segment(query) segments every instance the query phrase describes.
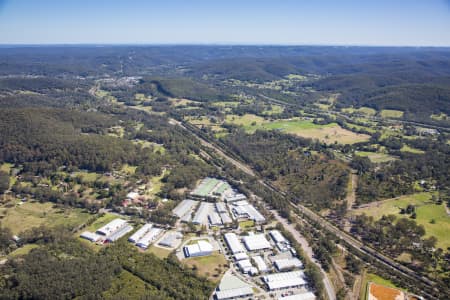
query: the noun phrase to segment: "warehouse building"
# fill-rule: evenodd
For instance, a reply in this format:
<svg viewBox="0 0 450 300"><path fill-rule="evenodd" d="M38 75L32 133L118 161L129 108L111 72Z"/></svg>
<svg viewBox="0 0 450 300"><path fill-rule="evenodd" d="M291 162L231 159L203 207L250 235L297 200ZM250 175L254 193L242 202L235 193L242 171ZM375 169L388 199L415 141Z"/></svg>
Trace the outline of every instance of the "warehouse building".
<svg viewBox="0 0 450 300"><path fill-rule="evenodd" d="M159 228L153 228L145 234L135 245L143 249L147 249L150 245L150 244L154 242L157 238L163 231L163 229Z"/></svg>
<svg viewBox="0 0 450 300"><path fill-rule="evenodd" d="M159 245L171 248L174 248L179 242L182 238L183 236L181 233L177 232L168 232L164 238L157 244Z"/></svg>
<svg viewBox="0 0 450 300"><path fill-rule="evenodd" d="M243 298L248 298L253 296L253 291L252 287L247 284L237 277L228 273L226 273L223 277L215 293L214 298L218 300L227 300Z"/></svg>
<svg viewBox="0 0 450 300"><path fill-rule="evenodd" d="M244 273L250 273L250 272L253 267L249 259L243 259L245 260L241 260L236 263L240 270Z"/></svg>
<svg viewBox="0 0 450 300"><path fill-rule="evenodd" d="M173 214L183 220L181 221L188 219L188 221L190 220L192 211L197 206L198 202L198 201L187 199L185 200L184 200L173 209Z"/></svg>
<svg viewBox="0 0 450 300"><path fill-rule="evenodd" d="M101 236L95 233L89 232L90 231L85 231L79 236L82 238L88 240L92 242L96 242L100 240Z"/></svg>
<svg viewBox="0 0 450 300"><path fill-rule="evenodd" d="M114 242L125 235L133 230L133 227L130 225L126 223L125 224L125 225L121 227L108 236L106 239L107 242Z"/></svg>
<svg viewBox="0 0 450 300"><path fill-rule="evenodd" d="M197 243L185 246L183 249L186 258L189 257L193 257L206 256L211 255L213 250L213 246L208 242L200 240Z"/></svg>
<svg viewBox="0 0 450 300"><path fill-rule="evenodd" d="M304 279L304 273L301 271L293 271L291 272L279 273L263 276L263 280L267 286L267 288L271 291L279 290L289 288L298 288L302 287L306 285L306 281Z"/></svg>
<svg viewBox="0 0 450 300"><path fill-rule="evenodd" d="M271 237L275 243L289 243L285 237L277 230L271 230L269 233Z"/></svg>
<svg viewBox="0 0 450 300"><path fill-rule="evenodd" d="M208 218L211 226L221 226L222 224L222 220L218 213L217 212L213 212L208 215Z"/></svg>
<svg viewBox="0 0 450 300"><path fill-rule="evenodd" d="M260 256L256 256L252 257L252 259L254 262L259 272L262 273L269 271L269 269L263 258Z"/></svg>
<svg viewBox="0 0 450 300"><path fill-rule="evenodd" d="M133 243L135 244L136 243L149 231L150 231L153 226L152 224L148 223L144 225L133 234L128 240Z"/></svg>
<svg viewBox="0 0 450 300"><path fill-rule="evenodd" d="M212 207L212 203L202 202L197 212L194 217L193 221L193 224L197 224L198 225L203 224L207 225L208 223L208 215L210 212Z"/></svg>
<svg viewBox="0 0 450 300"><path fill-rule="evenodd" d="M274 264L278 271L282 271L291 269L296 268L302 268L303 266L302 262L297 258L293 257L295 258L289 258L276 260L275 259Z"/></svg>
<svg viewBox="0 0 450 300"><path fill-rule="evenodd" d="M214 297L218 300L228 300L241 298L245 298L252 297L253 295L253 289L249 286L245 287L238 288L221 291L217 291Z"/></svg>
<svg viewBox="0 0 450 300"><path fill-rule="evenodd" d="M266 221L264 217L261 213L259 213L254 206L250 204L246 201L239 201L235 203L234 203L232 208L232 212L233 212L236 218L244 218L252 220L256 222L257 223L263 223Z"/></svg>
<svg viewBox="0 0 450 300"><path fill-rule="evenodd" d="M220 213L220 217L222 221L222 222L224 225L229 224L231 224L233 221L229 215L228 212L222 212L224 213Z"/></svg>
<svg viewBox="0 0 450 300"><path fill-rule="evenodd" d="M233 255L240 253L245 253L245 249L244 248L240 242L236 234L234 233L226 233L224 236L226 242L230 250Z"/></svg>
<svg viewBox="0 0 450 300"><path fill-rule="evenodd" d="M272 248L272 246L268 240L266 238L264 234L252 234L254 235L245 236L243 239L244 244L248 251L257 251L261 250L270 249Z"/></svg>
<svg viewBox="0 0 450 300"><path fill-rule="evenodd" d="M238 193L229 193L223 197L225 202L230 203L236 202L237 201L246 200L247 198L244 194Z"/></svg>
<svg viewBox="0 0 450 300"><path fill-rule="evenodd" d="M308 292L304 293L292 295L287 296L278 298L278 300L315 300L316 298L316 296L311 292Z"/></svg>
<svg viewBox="0 0 450 300"><path fill-rule="evenodd" d="M97 230L96 233L100 235L107 236L111 235L113 233L128 224L127 223L125 220L121 219L115 219L110 222Z"/></svg>
<svg viewBox="0 0 450 300"><path fill-rule="evenodd" d="M239 260L249 259L249 256L244 252L240 252L242 253L238 253L234 255L234 257L235 261L241 261Z"/></svg>

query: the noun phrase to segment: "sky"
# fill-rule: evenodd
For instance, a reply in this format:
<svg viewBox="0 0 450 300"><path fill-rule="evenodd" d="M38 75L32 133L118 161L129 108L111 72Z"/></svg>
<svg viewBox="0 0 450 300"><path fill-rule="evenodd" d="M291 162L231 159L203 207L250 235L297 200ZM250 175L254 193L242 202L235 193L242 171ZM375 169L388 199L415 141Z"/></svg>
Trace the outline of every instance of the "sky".
<svg viewBox="0 0 450 300"><path fill-rule="evenodd" d="M0 44L278 44L301 45L358 45L381 46L450 46L450 0L269 0L120 0L0 0Z"/></svg>

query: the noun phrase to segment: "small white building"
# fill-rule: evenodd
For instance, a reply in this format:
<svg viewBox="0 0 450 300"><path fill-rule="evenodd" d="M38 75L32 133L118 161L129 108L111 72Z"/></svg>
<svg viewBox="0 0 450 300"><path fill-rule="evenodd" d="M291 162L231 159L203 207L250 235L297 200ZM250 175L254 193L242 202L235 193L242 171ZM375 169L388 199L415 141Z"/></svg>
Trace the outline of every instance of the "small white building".
<svg viewBox="0 0 450 300"><path fill-rule="evenodd" d="M303 267L303 265L301 261L297 258L293 257L295 258L289 258L276 260L275 259L274 264L278 271L282 271L295 268L299 268Z"/></svg>
<svg viewBox="0 0 450 300"><path fill-rule="evenodd" d="M245 259L237 262L237 265L243 273L249 273L253 267L249 259Z"/></svg>
<svg viewBox="0 0 450 300"><path fill-rule="evenodd" d="M212 254L213 248L213 247L210 243L205 241L199 240L198 242L194 244L188 245L183 248L186 259L188 257L190 257L207 256Z"/></svg>
<svg viewBox="0 0 450 300"><path fill-rule="evenodd" d="M262 257L258 255L259 256L253 256L252 259L254 262L259 272L262 273L269 271L269 269L267 265Z"/></svg>
<svg viewBox="0 0 450 300"><path fill-rule="evenodd" d="M122 227L124 227L127 223L125 220L121 219L117 218L119 219L115 219L110 222L97 230L96 233L104 236L108 236L110 235L121 228Z"/></svg>
<svg viewBox="0 0 450 300"><path fill-rule="evenodd" d="M249 259L249 257L245 252L241 252L234 255L235 262L236 261L241 261L239 260Z"/></svg>
<svg viewBox="0 0 450 300"><path fill-rule="evenodd" d="M244 248L240 242L236 234L231 232L230 233L226 233L224 236L226 242L230 250L233 255L239 253L245 253L245 249Z"/></svg>
<svg viewBox="0 0 450 300"><path fill-rule="evenodd" d="M154 242L157 238L163 231L163 229L159 228L153 228L140 238L136 244L136 246L137 246L143 249L147 249L150 245L150 244Z"/></svg>
<svg viewBox="0 0 450 300"><path fill-rule="evenodd" d="M133 243L137 243L148 231L150 231L153 226L152 224L148 223L146 224L145 224L132 235L131 236L128 240Z"/></svg>

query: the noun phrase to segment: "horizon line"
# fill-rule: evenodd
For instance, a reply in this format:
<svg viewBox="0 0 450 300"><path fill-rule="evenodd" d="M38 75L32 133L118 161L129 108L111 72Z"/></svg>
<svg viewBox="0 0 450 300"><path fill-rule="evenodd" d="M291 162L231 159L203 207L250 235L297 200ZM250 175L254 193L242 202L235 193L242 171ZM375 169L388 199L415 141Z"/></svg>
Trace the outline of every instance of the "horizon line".
<svg viewBox="0 0 450 300"><path fill-rule="evenodd" d="M272 47L276 46L281 47L337 47L341 48L350 47L360 48L364 47L369 48L450 48L450 45L402 45L382 44L378 45L368 44L309 44L271 43L236 43L232 42L228 43L224 43L220 42L216 43L199 43L195 42L189 43L138 43L140 42L132 43L81 43L75 42L73 43L0 43L0 47L23 47L58 46L243 46L266 47Z"/></svg>

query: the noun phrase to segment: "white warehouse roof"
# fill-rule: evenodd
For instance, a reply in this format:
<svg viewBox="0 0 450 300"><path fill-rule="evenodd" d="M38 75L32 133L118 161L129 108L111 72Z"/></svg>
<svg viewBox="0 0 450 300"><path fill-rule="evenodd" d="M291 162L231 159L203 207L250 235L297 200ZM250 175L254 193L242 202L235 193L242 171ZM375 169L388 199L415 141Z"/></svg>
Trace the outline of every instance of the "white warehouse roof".
<svg viewBox="0 0 450 300"><path fill-rule="evenodd" d="M273 230L269 232L269 233L276 244L277 243L288 243L288 242L284 236L277 230Z"/></svg>
<svg viewBox="0 0 450 300"><path fill-rule="evenodd" d="M244 243L246 247L249 251L254 251L273 248L269 242L266 238L264 234L256 234L254 235L250 235L243 238Z"/></svg>
<svg viewBox="0 0 450 300"><path fill-rule="evenodd" d="M151 229L153 225L149 223L145 224L132 235L131 236L128 240L133 243L136 243Z"/></svg>
<svg viewBox="0 0 450 300"><path fill-rule="evenodd" d="M268 267L261 256L255 256L251 258L254 260L254 261L257 267L259 272L264 272L268 271Z"/></svg>
<svg viewBox="0 0 450 300"><path fill-rule="evenodd" d="M117 240L122 237L128 233L133 230L133 228L132 226L125 223L125 225L120 227L119 229L115 231L107 237L107 239L109 242L113 242Z"/></svg>
<svg viewBox="0 0 450 300"><path fill-rule="evenodd" d="M242 272L249 272L252 267L253 269L253 267L249 259L245 259L237 262L238 267L240 268Z"/></svg>
<svg viewBox="0 0 450 300"><path fill-rule="evenodd" d="M229 248L232 253L232 254L243 253L246 251L240 242L236 234L234 233L226 233L224 236L224 237Z"/></svg>
<svg viewBox="0 0 450 300"><path fill-rule="evenodd" d="M164 230L160 228L153 228L148 232L138 241L136 245L141 248L146 249L147 249L152 242L156 240L157 236Z"/></svg>
<svg viewBox="0 0 450 300"><path fill-rule="evenodd" d="M250 258L248 256L245 252L241 252L239 253L238 253L234 255L234 259L237 261L246 259Z"/></svg>
<svg viewBox="0 0 450 300"><path fill-rule="evenodd" d="M216 292L216 299L218 300L222 300L233 299L243 297L249 297L253 296L253 290L251 287L247 286L248 287L244 287L219 291Z"/></svg>
<svg viewBox="0 0 450 300"><path fill-rule="evenodd" d="M111 234L116 231L122 227L127 223L125 220L121 219L117 218L119 219L115 219L110 222L97 230L96 232L99 234L107 236Z"/></svg>
<svg viewBox="0 0 450 300"><path fill-rule="evenodd" d="M200 240L197 243L190 245L184 247L184 250L187 257L193 257L197 256L210 255L213 250L213 246L208 242Z"/></svg>
<svg viewBox="0 0 450 300"><path fill-rule="evenodd" d="M190 214L192 209L198 202L198 201L186 199L187 200L184 200L179 204L172 210L173 213L180 218L181 218L187 214L191 215Z"/></svg>
<svg viewBox="0 0 450 300"><path fill-rule="evenodd" d="M83 232L80 236L80 237L88 240L92 242L96 242L100 239L100 235L98 235L98 234L87 231Z"/></svg>
<svg viewBox="0 0 450 300"><path fill-rule="evenodd" d="M293 271L291 272L279 273L267 275L263 277L264 282L265 282L270 290L274 290L287 288L301 286L306 284L304 277L304 273L301 271Z"/></svg>
<svg viewBox="0 0 450 300"><path fill-rule="evenodd" d="M274 263L277 269L279 270L283 270L293 268L301 268L303 265L301 261L297 258L288 258L284 259L280 259L275 261Z"/></svg>

